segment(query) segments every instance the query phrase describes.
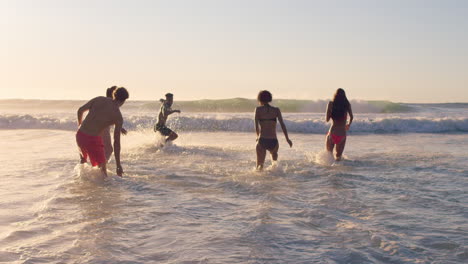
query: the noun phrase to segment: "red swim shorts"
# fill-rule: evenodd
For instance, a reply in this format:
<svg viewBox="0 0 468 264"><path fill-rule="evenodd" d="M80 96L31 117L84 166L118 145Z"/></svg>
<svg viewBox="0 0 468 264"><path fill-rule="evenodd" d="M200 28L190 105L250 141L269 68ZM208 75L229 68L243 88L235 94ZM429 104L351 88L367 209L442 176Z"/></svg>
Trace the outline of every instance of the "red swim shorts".
<svg viewBox="0 0 468 264"><path fill-rule="evenodd" d="M105 163L106 161L103 141L101 136L92 136L84 133L79 130L76 134L76 138L77 144L80 149L83 159L87 160L88 155L92 166L96 166Z"/></svg>

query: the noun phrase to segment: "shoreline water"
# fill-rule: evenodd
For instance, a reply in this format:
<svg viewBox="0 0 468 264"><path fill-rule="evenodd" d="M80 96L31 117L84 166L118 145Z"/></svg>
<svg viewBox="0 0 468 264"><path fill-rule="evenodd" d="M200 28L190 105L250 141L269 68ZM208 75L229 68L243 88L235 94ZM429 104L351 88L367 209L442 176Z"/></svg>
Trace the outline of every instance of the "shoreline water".
<svg viewBox="0 0 468 264"><path fill-rule="evenodd" d="M265 172L255 172L255 138L252 113L197 113L183 112L168 119L168 126L180 134L175 143L162 148L155 146L159 139L152 129L158 110L143 110L136 104L127 103L121 108L129 134L121 137L124 178L115 177L115 163L111 160L109 167L110 180L97 182L93 175L99 171L79 164L75 136L77 127L75 110L69 102L56 102L60 107L32 105L17 109L0 108L0 142L5 151L0 152L2 183L0 187L0 260L15 263L245 263L461 263L468 261L467 182L468 109L442 106L412 106L416 111L404 113L355 113L355 119L349 132L343 162L336 162L324 152L325 134L331 124L324 122L324 113L283 113L284 118L294 144L293 148L288 148L283 135L279 133L279 162L274 167L267 156Z"/></svg>
<svg viewBox="0 0 468 264"><path fill-rule="evenodd" d="M467 134L439 134L351 135L345 150L345 161L338 164L322 164L317 159L324 147L324 135L291 133L295 148L288 148L284 138L280 137L279 166L261 173L255 172L255 134L234 132L185 132L174 145L161 150L154 147L155 135L152 131L131 132L122 139L122 162L125 172L124 179L111 174L112 180L104 183L93 182L86 178L89 173L82 169L75 171L78 161L73 131L28 129L24 130L0 130L1 144L10 151L0 153L2 176L0 219L0 258L11 263L37 262L60 263L98 263L119 262L142 263L158 262L167 263L309 263L313 262L354 263L463 263L468 259L467 236L466 158ZM109 170L114 170L115 164L111 161Z"/></svg>

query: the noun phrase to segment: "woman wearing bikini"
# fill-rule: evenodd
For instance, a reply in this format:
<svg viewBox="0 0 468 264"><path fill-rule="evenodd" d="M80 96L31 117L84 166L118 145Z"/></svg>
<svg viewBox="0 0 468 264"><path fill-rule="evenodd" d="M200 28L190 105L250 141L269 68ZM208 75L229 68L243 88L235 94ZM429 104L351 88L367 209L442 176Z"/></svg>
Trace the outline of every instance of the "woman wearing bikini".
<svg viewBox="0 0 468 264"><path fill-rule="evenodd" d="M338 88L336 92L332 101L328 103L326 114L326 119L327 123L332 118L332 124L326 138L326 145L327 151L332 152L336 144L336 153L335 160L341 160L345 145L346 141L346 132L349 128L353 120L353 115L352 111L351 106L346 96L345 92L342 88ZM349 114L349 122L347 125L347 116Z"/></svg>
<svg viewBox="0 0 468 264"><path fill-rule="evenodd" d="M286 127L283 121L280 109L269 105L272 100L272 94L268 91L264 90L259 92L257 99L260 105L255 110L255 126L257 137L256 154L257 152L257 160L256 167L258 171L263 169L267 149L271 154L272 160L275 161L278 159L278 152L279 146L276 133L276 125L278 120L288 143L292 148L292 141L289 139Z"/></svg>

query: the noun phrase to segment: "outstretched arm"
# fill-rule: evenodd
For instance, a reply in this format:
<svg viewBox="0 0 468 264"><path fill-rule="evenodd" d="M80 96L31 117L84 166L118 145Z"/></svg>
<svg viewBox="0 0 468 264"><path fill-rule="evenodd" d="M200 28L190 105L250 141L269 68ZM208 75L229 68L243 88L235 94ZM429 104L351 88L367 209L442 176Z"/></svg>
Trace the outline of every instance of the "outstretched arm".
<svg viewBox="0 0 468 264"><path fill-rule="evenodd" d="M169 115L175 113L181 113L181 111L179 110L173 110L171 109L167 111L167 115Z"/></svg>
<svg viewBox="0 0 468 264"><path fill-rule="evenodd" d="M81 125L82 123L82 119L84 112L88 111L90 109L96 98L93 99L89 101L78 109L77 113L78 125Z"/></svg>
<svg viewBox="0 0 468 264"><path fill-rule="evenodd" d="M123 122L123 118L120 114L115 124L114 135L114 153L116 164L116 172L118 176L122 177L123 171L120 160L120 152L121 148L120 139L121 131Z"/></svg>
<svg viewBox="0 0 468 264"><path fill-rule="evenodd" d="M291 140L289 139L287 130L283 120L281 112L279 108L278 109L278 121L279 121L283 132L285 136L286 140L290 146L291 148L293 144Z"/></svg>
<svg viewBox="0 0 468 264"><path fill-rule="evenodd" d="M163 105L162 109L163 113L164 116L168 116L172 114L177 112L179 113L182 111L178 110L172 110L172 108L170 107L165 106L167 105Z"/></svg>

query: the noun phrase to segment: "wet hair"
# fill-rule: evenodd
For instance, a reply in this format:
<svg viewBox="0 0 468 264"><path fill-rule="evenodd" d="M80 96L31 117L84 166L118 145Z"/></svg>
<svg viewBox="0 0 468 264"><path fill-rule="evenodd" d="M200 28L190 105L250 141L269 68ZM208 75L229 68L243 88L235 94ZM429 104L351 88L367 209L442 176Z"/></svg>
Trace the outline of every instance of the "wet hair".
<svg viewBox="0 0 468 264"><path fill-rule="evenodd" d="M349 109L350 105L350 104L346 96L345 92L342 88L338 88L336 92L333 99L333 103L331 115L332 119L336 119L343 118L343 117Z"/></svg>
<svg viewBox="0 0 468 264"><path fill-rule="evenodd" d="M113 86L109 88L106 90L106 97L113 98L113 93L116 88L117 90L117 86Z"/></svg>
<svg viewBox="0 0 468 264"><path fill-rule="evenodd" d="M257 98L258 101L266 104L271 102L272 100L272 95L269 91L265 90L263 90L259 92Z"/></svg>
<svg viewBox="0 0 468 264"><path fill-rule="evenodd" d="M115 89L113 93L113 97L115 101L116 100L123 102L127 99L129 98L129 94L125 87L120 87L116 89Z"/></svg>

